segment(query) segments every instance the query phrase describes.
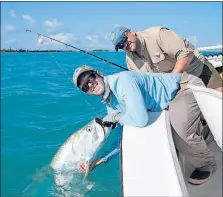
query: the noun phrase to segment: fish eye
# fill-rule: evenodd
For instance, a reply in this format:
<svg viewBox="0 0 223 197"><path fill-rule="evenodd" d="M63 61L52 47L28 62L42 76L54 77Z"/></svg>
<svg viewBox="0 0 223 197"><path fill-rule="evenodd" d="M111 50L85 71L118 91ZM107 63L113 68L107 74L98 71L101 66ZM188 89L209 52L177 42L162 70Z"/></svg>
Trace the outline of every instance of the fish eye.
<svg viewBox="0 0 223 197"><path fill-rule="evenodd" d="M91 132L92 131L92 127L90 126L87 127L87 132Z"/></svg>

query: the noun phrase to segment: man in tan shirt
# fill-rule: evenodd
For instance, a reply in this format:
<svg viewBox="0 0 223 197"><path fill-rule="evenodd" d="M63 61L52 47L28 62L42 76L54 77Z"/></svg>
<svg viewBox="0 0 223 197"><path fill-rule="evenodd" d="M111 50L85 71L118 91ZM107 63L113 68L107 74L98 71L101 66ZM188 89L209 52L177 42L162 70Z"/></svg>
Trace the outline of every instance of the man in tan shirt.
<svg viewBox="0 0 223 197"><path fill-rule="evenodd" d="M169 113L173 135L176 147L195 168L189 179L190 183L199 185L207 181L210 177L212 173L216 168L216 164L214 156L207 146L202 135L203 127L201 123L201 112L194 96L191 90L187 88L187 84L191 84L210 87L222 92L222 81L220 76L216 70L196 48L188 41L180 37L173 31L167 28L161 27L152 27L140 32L134 32L131 30L124 27L117 27L112 31L110 35L112 42L115 46L116 51L122 49L127 52L126 59L127 65L129 70L133 70L145 72L155 72L168 73L173 72L184 73L181 82L181 88L178 92L175 98L169 105Z"/></svg>

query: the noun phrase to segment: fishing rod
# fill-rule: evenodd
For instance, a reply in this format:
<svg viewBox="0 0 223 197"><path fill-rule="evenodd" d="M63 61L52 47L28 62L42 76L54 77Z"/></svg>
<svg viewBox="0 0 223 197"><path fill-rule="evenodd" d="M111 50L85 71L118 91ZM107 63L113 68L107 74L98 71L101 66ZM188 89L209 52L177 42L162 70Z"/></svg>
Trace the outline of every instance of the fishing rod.
<svg viewBox="0 0 223 197"><path fill-rule="evenodd" d="M40 36L50 39L52 42L52 40L62 44L66 46L68 46L75 49L80 51L84 53L94 57L103 61L106 63L110 64L125 70L129 70L128 69L121 66L113 62L107 60L98 56L88 52L88 51L81 49L78 48L71 45L58 40L45 35L37 32L34 32L30 30L26 30L26 32L29 32L37 34L39 36Z"/></svg>

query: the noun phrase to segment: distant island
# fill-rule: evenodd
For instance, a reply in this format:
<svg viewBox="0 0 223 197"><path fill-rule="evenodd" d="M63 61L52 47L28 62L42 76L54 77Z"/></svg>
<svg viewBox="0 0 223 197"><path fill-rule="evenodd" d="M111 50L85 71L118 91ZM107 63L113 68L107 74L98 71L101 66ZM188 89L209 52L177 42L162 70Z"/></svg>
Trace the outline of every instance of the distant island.
<svg viewBox="0 0 223 197"><path fill-rule="evenodd" d="M1 53L8 52L80 52L77 50L36 50L20 49L14 49L8 48L10 49L1 49L0 51ZM94 50L89 51L85 50L88 52L114 52L111 50L96 49Z"/></svg>

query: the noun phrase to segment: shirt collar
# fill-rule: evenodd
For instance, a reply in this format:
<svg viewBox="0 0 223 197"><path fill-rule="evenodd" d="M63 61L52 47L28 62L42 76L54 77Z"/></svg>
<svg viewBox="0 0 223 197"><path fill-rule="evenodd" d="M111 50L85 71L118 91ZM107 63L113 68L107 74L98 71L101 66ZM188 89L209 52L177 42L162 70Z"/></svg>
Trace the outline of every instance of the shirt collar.
<svg viewBox="0 0 223 197"><path fill-rule="evenodd" d="M104 93L101 97L101 99L102 103L106 103L110 102L111 96L111 92L107 77L104 77L104 81L105 89Z"/></svg>

